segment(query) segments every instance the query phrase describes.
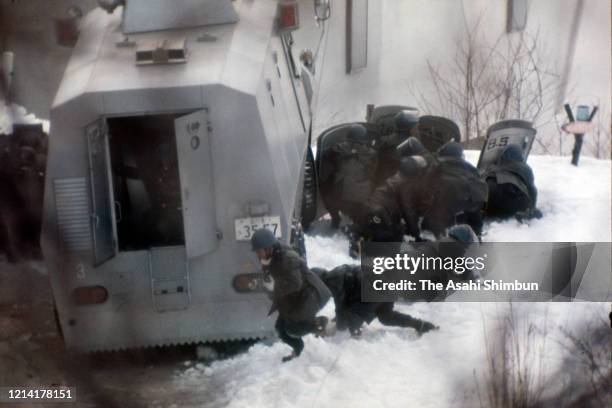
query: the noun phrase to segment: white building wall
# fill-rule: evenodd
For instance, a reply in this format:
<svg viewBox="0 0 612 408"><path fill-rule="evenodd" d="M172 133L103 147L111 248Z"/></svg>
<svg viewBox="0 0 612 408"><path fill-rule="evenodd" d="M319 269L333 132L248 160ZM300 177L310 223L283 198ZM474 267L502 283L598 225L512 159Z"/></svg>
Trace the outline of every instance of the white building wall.
<svg viewBox="0 0 612 408"><path fill-rule="evenodd" d="M427 66L427 60L442 65L449 64L454 54L456 41L464 35L466 25L471 27L482 14L482 38L491 45L500 36L518 36L517 33L506 34L507 0L369 0L368 53L368 66L361 72L346 75L346 0L334 0L332 4L332 15L327 24L327 38L323 41L324 54L319 60L320 93L318 99L314 129L317 134L332 125L344 122L364 120L367 103L418 105L409 85L423 90L431 98L433 89ZM567 90L562 100L574 103L586 101L600 104L599 119L604 130L610 128L610 58L611 53L610 4L609 0L585 0ZM562 73L568 53L572 21L579 0L559 0L553 1L530 1L526 31L533 34L539 30L543 54L558 74ZM558 126L566 120L561 106L556 106L559 116L548 110L542 117L537 136L547 144L552 153L558 154L560 143L567 154L573 146L573 137L565 135L560 141ZM303 30L295 34L297 46L316 49L317 33L309 25L312 13L312 0L301 0L300 7ZM594 139L588 135L585 147L587 155ZM542 148L536 144L533 151L542 152ZM422 112L430 114L439 114L442 112ZM609 144L605 157L609 157Z"/></svg>

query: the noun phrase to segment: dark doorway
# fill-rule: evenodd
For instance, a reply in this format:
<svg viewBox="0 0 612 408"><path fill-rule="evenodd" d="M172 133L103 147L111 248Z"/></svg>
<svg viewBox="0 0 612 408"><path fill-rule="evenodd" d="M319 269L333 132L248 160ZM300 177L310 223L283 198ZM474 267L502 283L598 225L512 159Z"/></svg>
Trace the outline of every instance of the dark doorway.
<svg viewBox="0 0 612 408"><path fill-rule="evenodd" d="M181 192L175 134L174 120L185 113L128 117L108 118L110 152L112 169L119 251L143 249L158 246L184 245L185 241L183 226Z"/></svg>

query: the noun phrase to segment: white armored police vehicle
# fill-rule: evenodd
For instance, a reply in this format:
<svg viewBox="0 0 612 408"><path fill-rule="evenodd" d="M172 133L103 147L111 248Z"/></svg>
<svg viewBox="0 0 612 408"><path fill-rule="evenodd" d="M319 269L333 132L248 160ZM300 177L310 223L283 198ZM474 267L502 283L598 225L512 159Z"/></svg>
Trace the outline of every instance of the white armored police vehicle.
<svg viewBox="0 0 612 408"><path fill-rule="evenodd" d="M50 273L59 321L68 348L85 351L263 337L273 332L272 320L265 318L270 304L266 296L253 290L252 280L259 268L248 243L254 229L270 227L283 242L289 242L296 229L301 204L303 175L308 148L312 91L312 76L298 60L290 31L298 27L297 4L265 0L129 0L105 1L82 20L79 38L53 103L41 243Z"/></svg>

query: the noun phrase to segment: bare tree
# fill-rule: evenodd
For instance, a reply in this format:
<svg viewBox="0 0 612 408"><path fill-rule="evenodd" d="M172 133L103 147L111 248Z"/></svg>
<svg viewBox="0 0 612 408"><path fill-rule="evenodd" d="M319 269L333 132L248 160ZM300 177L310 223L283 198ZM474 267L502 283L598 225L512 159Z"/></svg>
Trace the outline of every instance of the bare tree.
<svg viewBox="0 0 612 408"><path fill-rule="evenodd" d="M560 85L559 75L542 52L543 47L538 30L533 35L524 31L519 33L499 36L493 43L488 42L481 31L482 14L472 27L468 27L466 22L464 35L456 41L456 50L448 65L438 61L427 60L428 73L434 88L434 93L425 93L421 88L411 85L411 91L423 111L434 112L459 121L465 139L484 136L489 125L500 120L512 118L531 121L537 126L551 121L555 94ZM548 146L542 145L545 151L549 151Z"/></svg>
<svg viewBox="0 0 612 408"><path fill-rule="evenodd" d="M548 319L546 315L542 326L537 326L531 321L528 309L517 308L510 302L507 314L498 324L490 334L485 331L486 362L483 394L480 390L479 379L475 376L477 392L480 401L486 400L486 406L503 408L526 407L538 406L541 400L546 380L543 375L544 355L543 351L546 347L546 337L548 333ZM523 310L522 314L519 309Z"/></svg>

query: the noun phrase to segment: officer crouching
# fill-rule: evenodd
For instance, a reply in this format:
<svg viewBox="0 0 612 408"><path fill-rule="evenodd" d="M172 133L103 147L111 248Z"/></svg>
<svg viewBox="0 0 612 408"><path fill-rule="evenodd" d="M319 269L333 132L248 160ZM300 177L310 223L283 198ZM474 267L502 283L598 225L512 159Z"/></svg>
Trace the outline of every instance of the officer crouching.
<svg viewBox="0 0 612 408"><path fill-rule="evenodd" d="M265 277L273 279L273 287L269 292L273 303L268 316L278 310L278 316L275 326L279 338L293 349L292 353L282 359L283 363L300 355L304 348L304 343L301 337L311 333L320 335L324 333L328 318L316 316L320 309L327 303L331 296L330 291L320 279L308 269L305 261L290 247L279 242L271 231L267 229L258 229L251 238L252 249L256 254L261 264Z"/></svg>

